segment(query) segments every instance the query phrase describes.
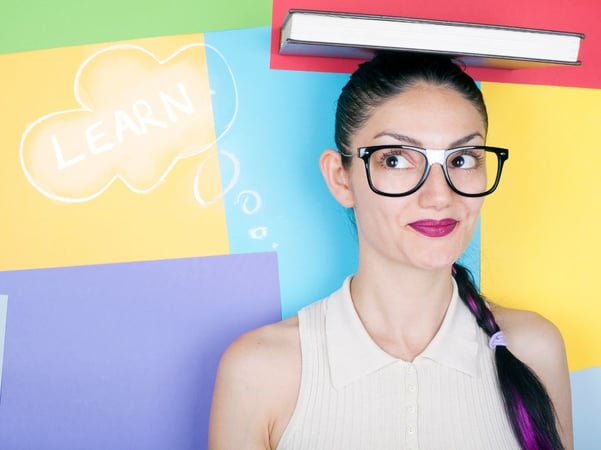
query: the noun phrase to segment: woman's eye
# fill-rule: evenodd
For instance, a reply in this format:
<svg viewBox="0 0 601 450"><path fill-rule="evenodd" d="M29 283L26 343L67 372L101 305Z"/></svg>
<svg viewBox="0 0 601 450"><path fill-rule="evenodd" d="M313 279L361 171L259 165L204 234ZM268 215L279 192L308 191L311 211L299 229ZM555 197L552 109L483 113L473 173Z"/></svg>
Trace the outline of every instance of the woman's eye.
<svg viewBox="0 0 601 450"><path fill-rule="evenodd" d="M478 163L478 158L472 155L468 154L463 154L455 156L451 159L451 167L454 168L467 169L471 169L477 167Z"/></svg>
<svg viewBox="0 0 601 450"><path fill-rule="evenodd" d="M398 155L385 155L383 159L383 163L386 168L396 169L400 168L404 168L408 167L408 161L402 155Z"/></svg>

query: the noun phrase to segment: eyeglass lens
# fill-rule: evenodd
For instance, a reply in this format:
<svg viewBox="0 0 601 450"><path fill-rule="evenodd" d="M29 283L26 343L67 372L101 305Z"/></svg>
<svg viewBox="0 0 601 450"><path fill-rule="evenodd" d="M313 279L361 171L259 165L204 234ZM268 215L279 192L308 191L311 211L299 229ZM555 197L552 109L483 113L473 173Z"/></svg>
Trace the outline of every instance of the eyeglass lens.
<svg viewBox="0 0 601 450"><path fill-rule="evenodd" d="M370 173L372 185L379 191L389 194L401 194L411 191L420 183L428 167L426 155L418 151L404 148L385 148L374 151L370 157ZM451 183L456 190L466 194L479 194L487 191L492 188L496 180L499 163L498 157L494 152L483 149L466 148L458 150L449 154L446 160L445 170Z"/></svg>

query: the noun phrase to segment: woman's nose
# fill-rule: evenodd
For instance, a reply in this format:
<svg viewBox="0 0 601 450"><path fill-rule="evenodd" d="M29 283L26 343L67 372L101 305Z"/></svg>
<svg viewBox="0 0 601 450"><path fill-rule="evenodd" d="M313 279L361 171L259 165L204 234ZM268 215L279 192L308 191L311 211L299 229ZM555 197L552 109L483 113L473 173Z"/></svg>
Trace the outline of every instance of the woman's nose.
<svg viewBox="0 0 601 450"><path fill-rule="evenodd" d="M419 190L420 203L424 207L432 207L438 209L445 208L449 204L453 197L453 192L448 184L443 170L441 165L437 163L433 164L425 181Z"/></svg>

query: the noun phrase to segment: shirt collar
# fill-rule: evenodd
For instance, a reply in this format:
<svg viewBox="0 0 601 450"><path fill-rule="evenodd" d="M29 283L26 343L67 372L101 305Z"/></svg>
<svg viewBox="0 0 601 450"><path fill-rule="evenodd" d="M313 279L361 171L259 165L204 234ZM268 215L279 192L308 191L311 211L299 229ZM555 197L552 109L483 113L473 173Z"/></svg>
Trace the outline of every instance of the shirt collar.
<svg viewBox="0 0 601 450"><path fill-rule="evenodd" d="M332 382L335 388L340 388L389 365L403 361L384 352L369 336L356 312L350 294L350 277L348 277L340 289L332 294L327 300L326 329L327 350ZM478 376L477 345L477 326L471 314L459 297L456 284L453 279L453 292L451 301L439 330L425 350L415 358L414 365L424 360L430 360L442 365L464 372L471 376Z"/></svg>

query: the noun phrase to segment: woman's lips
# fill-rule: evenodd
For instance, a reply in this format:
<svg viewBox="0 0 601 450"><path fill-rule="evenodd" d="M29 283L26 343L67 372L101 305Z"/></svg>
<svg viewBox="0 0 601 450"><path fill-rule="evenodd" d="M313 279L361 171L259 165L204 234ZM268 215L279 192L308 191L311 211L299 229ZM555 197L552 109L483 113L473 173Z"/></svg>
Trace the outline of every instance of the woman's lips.
<svg viewBox="0 0 601 450"><path fill-rule="evenodd" d="M452 232L455 228L458 222L453 219L447 219L437 220L427 219L414 222L409 224L409 226L419 233L428 237L442 237L446 236Z"/></svg>

